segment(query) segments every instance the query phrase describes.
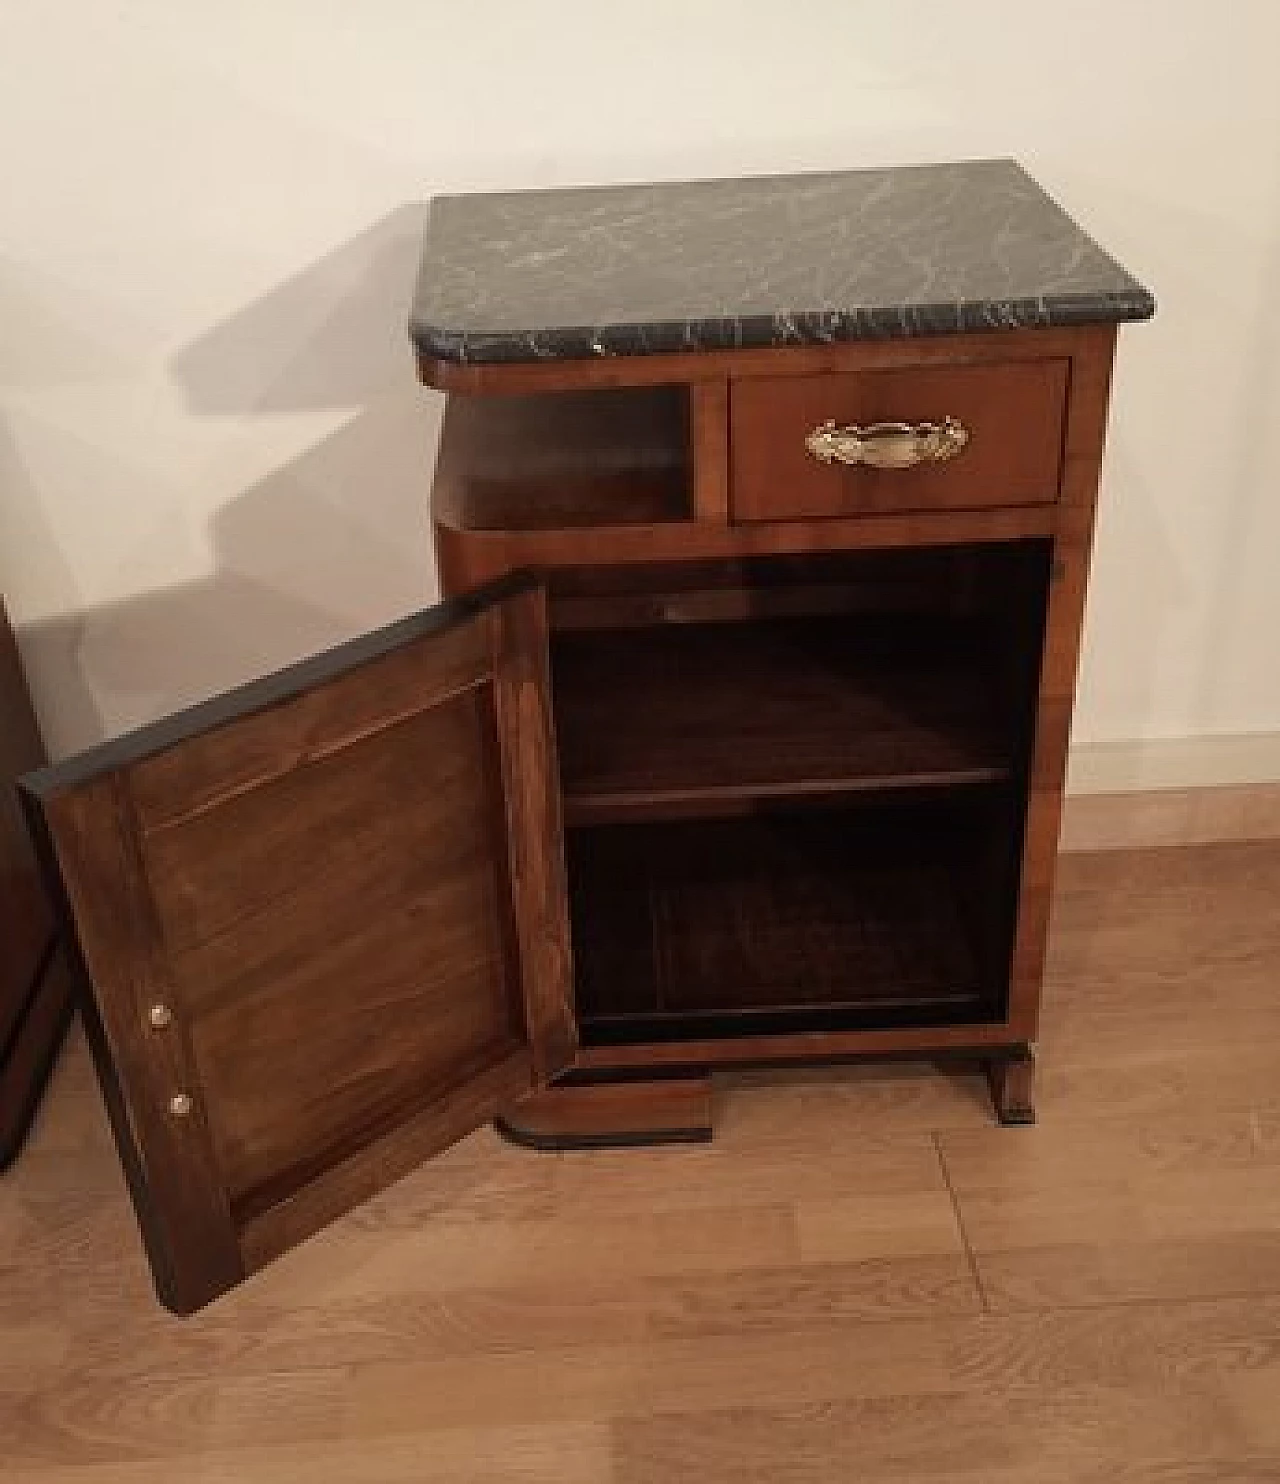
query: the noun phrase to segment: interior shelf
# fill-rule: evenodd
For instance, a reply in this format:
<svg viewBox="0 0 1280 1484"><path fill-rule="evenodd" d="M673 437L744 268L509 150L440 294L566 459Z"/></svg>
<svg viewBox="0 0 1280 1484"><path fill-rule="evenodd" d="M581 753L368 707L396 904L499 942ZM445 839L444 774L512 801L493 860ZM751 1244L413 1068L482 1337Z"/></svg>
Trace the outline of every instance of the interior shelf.
<svg viewBox="0 0 1280 1484"><path fill-rule="evenodd" d="M571 393L449 398L442 432L433 503L436 518L459 530L511 532L674 522L691 518L688 394L685 387L661 386Z"/></svg>
<svg viewBox="0 0 1280 1484"><path fill-rule="evenodd" d="M933 806L858 810L824 808L707 822L575 831L569 850L578 1004L586 1040L595 1043L796 1029L850 1028L859 1025L948 1023L998 1014L1001 926L992 917L992 904L1000 902L998 811Z"/></svg>
<svg viewBox="0 0 1280 1484"><path fill-rule="evenodd" d="M581 824L723 811L752 801L997 782L1010 775L1014 742L992 673L990 624L971 620L803 617L741 622L673 624L560 634L552 647L558 739L568 821Z"/></svg>

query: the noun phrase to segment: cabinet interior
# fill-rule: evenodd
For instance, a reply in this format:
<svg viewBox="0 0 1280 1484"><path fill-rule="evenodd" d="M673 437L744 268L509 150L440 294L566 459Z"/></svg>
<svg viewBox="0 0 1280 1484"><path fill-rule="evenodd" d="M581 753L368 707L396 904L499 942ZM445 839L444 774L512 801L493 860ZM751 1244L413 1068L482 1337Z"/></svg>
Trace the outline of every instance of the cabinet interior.
<svg viewBox="0 0 1280 1484"><path fill-rule="evenodd" d="M438 518L460 529L477 532L524 532L659 524L689 520L692 506L689 389L683 385L581 391L450 398L442 430L437 474Z"/></svg>
<svg viewBox="0 0 1280 1484"><path fill-rule="evenodd" d="M565 802L578 1005L586 1044L787 1031L944 1024L1000 1018L1007 986L1032 723L1049 573L1048 543L1026 542L674 565L668 568L575 570L551 577L553 691Z"/></svg>

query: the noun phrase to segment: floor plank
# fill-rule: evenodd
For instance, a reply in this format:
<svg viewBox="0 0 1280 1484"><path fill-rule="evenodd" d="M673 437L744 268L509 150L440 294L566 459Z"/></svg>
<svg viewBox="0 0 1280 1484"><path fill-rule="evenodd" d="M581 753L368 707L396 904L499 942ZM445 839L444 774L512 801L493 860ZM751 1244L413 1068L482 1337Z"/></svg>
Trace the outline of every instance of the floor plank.
<svg viewBox="0 0 1280 1484"><path fill-rule="evenodd" d="M513 1149L485 1130L201 1314L178 1322L156 1307L84 1048L74 1037L28 1151L0 1187L0 1484L304 1484L511 1479L536 1484L880 1480L915 1484L1275 1484L1280 1463L1280 842L1066 857L1059 875L1036 1128L996 1129L977 1070L957 1064L749 1074L718 1090L716 1142L708 1146L553 1156Z"/></svg>
<svg viewBox="0 0 1280 1484"><path fill-rule="evenodd" d="M1047 1069L1040 1124L1011 1141L993 1127L947 1128L937 1136L987 1298L993 1309L1118 1303L1273 1292L1280 1277L1280 1035L1268 1028L1280 1012L1280 851L1275 841L1065 858L1057 904L1043 1054Z"/></svg>

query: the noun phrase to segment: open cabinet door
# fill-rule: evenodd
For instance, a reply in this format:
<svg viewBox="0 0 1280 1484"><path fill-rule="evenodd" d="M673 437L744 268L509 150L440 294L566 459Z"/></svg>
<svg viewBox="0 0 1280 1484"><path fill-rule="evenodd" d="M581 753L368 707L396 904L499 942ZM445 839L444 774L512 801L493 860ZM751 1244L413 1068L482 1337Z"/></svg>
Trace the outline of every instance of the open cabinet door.
<svg viewBox="0 0 1280 1484"><path fill-rule="evenodd" d="M24 803L83 970L85 1019L162 1302L189 1313L566 1067L576 1049L559 797L549 705L543 592L527 579L512 579L422 614L23 780Z"/></svg>

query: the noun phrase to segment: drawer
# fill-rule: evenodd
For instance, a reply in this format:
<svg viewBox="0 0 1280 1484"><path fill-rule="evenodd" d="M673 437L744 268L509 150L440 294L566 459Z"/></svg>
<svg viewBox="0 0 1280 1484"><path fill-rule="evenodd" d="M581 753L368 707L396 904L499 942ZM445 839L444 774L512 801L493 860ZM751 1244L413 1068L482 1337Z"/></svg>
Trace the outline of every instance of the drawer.
<svg viewBox="0 0 1280 1484"><path fill-rule="evenodd" d="M1044 504L1058 497L1069 362L1064 358L982 364L900 367L846 374L788 378L742 378L731 388L731 507L735 521L802 519L880 513Z"/></svg>

